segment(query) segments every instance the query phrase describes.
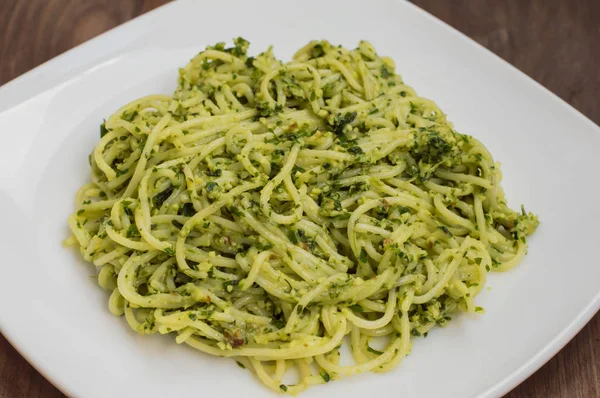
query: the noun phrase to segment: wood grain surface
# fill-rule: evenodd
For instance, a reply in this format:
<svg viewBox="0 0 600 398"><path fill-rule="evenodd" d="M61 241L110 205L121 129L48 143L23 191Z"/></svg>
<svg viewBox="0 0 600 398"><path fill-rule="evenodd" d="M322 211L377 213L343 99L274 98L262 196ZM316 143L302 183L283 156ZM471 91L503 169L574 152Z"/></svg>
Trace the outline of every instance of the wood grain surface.
<svg viewBox="0 0 600 398"><path fill-rule="evenodd" d="M595 122L600 123L600 0L414 0L413 2L491 50L545 86ZM161 0L0 0L0 85L5 83L63 52L111 28L167 2ZM579 398L600 397L600 314L597 314L587 326L558 354L536 373L506 396L510 398L544 397ZM64 396L24 360L4 338L0 335L0 397L36 397L51 398Z"/></svg>

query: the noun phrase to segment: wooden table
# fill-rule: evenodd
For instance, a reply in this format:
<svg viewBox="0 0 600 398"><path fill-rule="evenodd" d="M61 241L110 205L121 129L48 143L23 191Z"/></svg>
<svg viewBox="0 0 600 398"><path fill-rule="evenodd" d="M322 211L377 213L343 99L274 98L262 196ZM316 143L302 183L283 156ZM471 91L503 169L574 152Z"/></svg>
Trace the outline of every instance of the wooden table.
<svg viewBox="0 0 600 398"><path fill-rule="evenodd" d="M413 0L416 4L458 29L534 78L600 125L600 0L453 0ZM7 82L49 59L111 28L167 2L163 0L0 0L0 84ZM560 353L526 381L506 396L511 398L542 397L587 398L600 396L600 313ZM38 373L0 335L0 397L60 397L64 396Z"/></svg>

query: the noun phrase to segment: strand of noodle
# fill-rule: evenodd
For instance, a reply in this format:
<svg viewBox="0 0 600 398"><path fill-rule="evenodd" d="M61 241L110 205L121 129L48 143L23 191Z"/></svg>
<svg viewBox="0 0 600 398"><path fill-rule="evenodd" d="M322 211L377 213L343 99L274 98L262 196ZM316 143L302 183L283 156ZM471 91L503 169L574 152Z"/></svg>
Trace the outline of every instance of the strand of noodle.
<svg viewBox="0 0 600 398"><path fill-rule="evenodd" d="M342 308L342 314L351 322L356 326L362 329L378 329L383 327L389 323L394 314L394 311L396 307L397 295L397 289L390 290L388 301L384 315L376 321L371 321L363 319L357 316L350 310L346 308Z"/></svg>

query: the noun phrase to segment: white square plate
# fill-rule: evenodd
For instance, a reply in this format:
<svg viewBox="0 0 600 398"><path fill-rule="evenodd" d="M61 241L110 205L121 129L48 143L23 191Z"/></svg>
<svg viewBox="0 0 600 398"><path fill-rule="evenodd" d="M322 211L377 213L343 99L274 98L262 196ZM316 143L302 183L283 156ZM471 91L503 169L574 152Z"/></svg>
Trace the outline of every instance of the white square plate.
<svg viewBox="0 0 600 398"><path fill-rule="evenodd" d="M353 48L361 38L371 41L381 54L392 56L405 80L421 94L436 101L461 132L478 137L503 164L504 186L512 208L522 203L540 216L542 224L530 241L530 253L517 269L489 277L490 290L482 293L477 302L488 310L484 316L457 316L445 329L435 329L427 339L416 339L412 354L396 369L384 375L366 374L311 388L303 397L326 397L343 393L348 397L364 397L376 391L403 397L489 397L502 395L530 375L572 338L600 307L600 271L596 249L600 241L598 193L600 129L548 91L467 38L407 2L388 0L365 2L358 0L337 1L305 0L296 2L228 0L209 2L179 1L147 14L77 48L0 88L0 129L4 141L0 149L0 205L3 210L0 247L4 255L0 277L0 323L3 333L32 364L68 395L92 397L125 396L170 397L202 394L212 396L265 396L268 391L231 360L210 357L185 346L176 346L170 337L139 337L107 310L107 296L90 276L94 268L83 262L75 251L62 249L61 242L68 234L66 222L76 189L89 177L87 156L97 142L101 120L129 100L152 93L171 93L176 84L177 70L206 45L240 36L251 40L251 52L258 52L273 44L278 57L288 59L304 42L321 38Z"/></svg>

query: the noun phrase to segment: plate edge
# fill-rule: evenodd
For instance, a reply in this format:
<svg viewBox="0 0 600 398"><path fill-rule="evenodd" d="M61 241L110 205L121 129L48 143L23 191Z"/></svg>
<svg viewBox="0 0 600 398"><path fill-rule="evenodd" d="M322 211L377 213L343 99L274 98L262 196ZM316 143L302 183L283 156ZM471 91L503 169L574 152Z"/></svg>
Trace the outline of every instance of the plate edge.
<svg viewBox="0 0 600 398"><path fill-rule="evenodd" d="M552 358L575 337L600 309L600 290L596 295L573 320L533 356L505 378L493 384L484 391L474 396L480 398L504 395L520 384ZM585 115L547 88L510 63L456 29L414 4L403 0L394 0L414 10L430 21L445 29L459 39L480 51L482 50L504 64L512 74L522 82L553 97L555 104L565 108L595 131L600 134L600 127ZM80 52L82 47L97 46L126 27L151 17L164 8L178 4L185 3L185 0L165 4L113 28L87 41L82 43L18 76L0 87L0 98L4 93L7 87L12 89L21 85L34 83L41 69L53 68L56 63L65 58L71 57ZM52 371L30 359L30 355L22 348L27 346L19 342L16 333L12 334L9 329L0 325L0 331L15 350L26 359L28 363L54 386L68 396L75 396L74 392L65 384L59 382L60 378L51 375ZM64 79L60 79L49 87L5 108L0 110L0 115L46 92L55 89L73 76ZM92 60L96 62L103 62L113 57L115 52ZM87 68L89 64L83 64L74 69L80 72L82 68Z"/></svg>

